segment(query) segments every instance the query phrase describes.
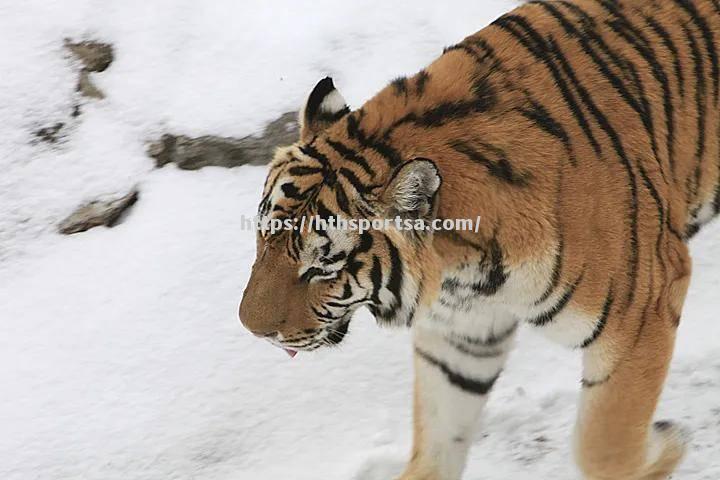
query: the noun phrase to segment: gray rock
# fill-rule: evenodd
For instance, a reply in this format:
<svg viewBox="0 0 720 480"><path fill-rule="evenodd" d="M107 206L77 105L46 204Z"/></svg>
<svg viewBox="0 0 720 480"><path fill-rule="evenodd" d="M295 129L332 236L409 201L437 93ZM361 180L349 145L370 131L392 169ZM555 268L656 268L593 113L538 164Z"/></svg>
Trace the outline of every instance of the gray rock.
<svg viewBox="0 0 720 480"><path fill-rule="evenodd" d="M92 82L89 72L81 70L77 86L77 91L82 95L86 97L100 100L105 98L105 94Z"/></svg>
<svg viewBox="0 0 720 480"><path fill-rule="evenodd" d="M66 48L71 51L76 58L83 64L83 70L90 72L101 72L107 69L114 60L114 50L112 45L105 43L89 40L78 42L73 42L66 38L65 43Z"/></svg>
<svg viewBox="0 0 720 480"><path fill-rule="evenodd" d="M106 98L104 94L93 82L91 78L91 72L102 72L106 70L114 60L114 50L112 45L104 43L88 40L79 42L73 42L66 38L65 46L83 66L80 72L76 89L82 95L89 98L98 99ZM79 112L79 105L76 110Z"/></svg>
<svg viewBox="0 0 720 480"><path fill-rule="evenodd" d="M53 144L56 143L63 137L62 130L65 126L65 122L58 122L51 125L44 127L40 128L33 133L37 140L40 141Z"/></svg>
<svg viewBox="0 0 720 480"><path fill-rule="evenodd" d="M235 138L212 136L205 136L193 138L182 135L165 134L157 141L151 143L148 148L148 155L154 158L158 167L171 163L176 163L180 169L193 170L208 166L216 166L229 168L249 164L266 164L271 160L275 149L279 146L289 145L296 142L299 137L299 127L297 121L297 112L287 112L269 124L260 136L249 136L242 138Z"/></svg>
<svg viewBox="0 0 720 480"><path fill-rule="evenodd" d="M137 201L139 197L139 191L135 190L122 197L107 201L97 201L81 206L74 212L60 223L58 229L61 234L71 234L85 231L101 225L112 227L118 224L124 215Z"/></svg>

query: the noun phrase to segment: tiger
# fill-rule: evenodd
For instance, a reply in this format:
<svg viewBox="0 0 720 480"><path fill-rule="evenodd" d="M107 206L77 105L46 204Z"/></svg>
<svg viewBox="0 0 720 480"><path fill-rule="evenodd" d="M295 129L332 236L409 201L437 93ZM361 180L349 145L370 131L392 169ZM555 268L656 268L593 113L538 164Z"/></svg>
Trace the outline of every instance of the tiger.
<svg viewBox="0 0 720 480"><path fill-rule="evenodd" d="M397 78L359 108L352 111L329 76L316 84L300 113L299 141L278 149L271 163L257 214L264 218L293 221L294 228L257 232L257 256L239 307L240 322L253 334L292 354L338 345L348 333L353 313L364 306L382 326L411 328L414 372L412 454L399 480L459 480L463 474L479 416L501 372L520 327L533 329L582 355L580 403L573 438L573 456L583 478L590 480L653 480L669 478L686 453L690 433L677 422L654 418L667 375L692 269L688 241L720 212L720 59L720 0L560 0L527 2L442 53L434 62L413 76ZM478 230L384 228L364 230L296 227L306 219L348 218L421 220L481 218Z"/></svg>

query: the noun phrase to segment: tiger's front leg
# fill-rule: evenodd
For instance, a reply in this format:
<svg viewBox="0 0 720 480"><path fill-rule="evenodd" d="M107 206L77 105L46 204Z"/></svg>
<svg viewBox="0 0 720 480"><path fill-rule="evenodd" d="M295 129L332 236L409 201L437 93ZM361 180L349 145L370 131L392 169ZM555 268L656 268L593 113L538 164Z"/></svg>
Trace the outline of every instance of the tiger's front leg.
<svg viewBox="0 0 720 480"><path fill-rule="evenodd" d="M511 318L474 318L472 330L438 329L426 324L437 320L417 323L414 329L414 358L415 376L414 399L414 429L412 457L406 470L399 480L460 480L478 420L493 386L501 372L514 339L517 323Z"/></svg>

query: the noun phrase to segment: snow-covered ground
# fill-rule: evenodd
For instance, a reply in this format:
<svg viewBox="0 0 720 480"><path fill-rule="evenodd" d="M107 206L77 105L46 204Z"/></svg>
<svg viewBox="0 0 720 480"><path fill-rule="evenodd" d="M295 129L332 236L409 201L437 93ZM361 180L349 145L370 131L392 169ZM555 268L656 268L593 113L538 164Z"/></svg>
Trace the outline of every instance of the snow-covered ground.
<svg viewBox="0 0 720 480"><path fill-rule="evenodd" d="M25 0L0 2L0 300L0 479L7 480L43 479L388 480L402 467L410 442L410 351L407 332L379 331L367 314L359 315L343 348L289 359L281 352L252 338L238 324L236 310L254 253L253 233L241 229L240 216L254 213L265 171L261 166L184 172L170 166L156 171L144 152L146 142L165 132L245 136L283 112L297 108L314 81L330 73L353 105L358 105L396 75L414 72L435 57L444 45L454 43L512 6L512 1L328 1L256 0L200 2L187 0ZM468 480L578 479L569 457L579 373L578 356L525 332L488 408L466 475ZM677 478L685 480L720 479L720 226L717 222L694 240L695 274L661 415L682 420L695 431L691 451ZM62 46L63 38L107 40L115 45L117 58L109 70L94 77L109 98L85 105L79 119L70 119L77 72ZM66 237L55 234L54 225L80 203L125 191L138 184L142 197L123 224ZM69 123L67 138L55 147L32 142L32 130L60 121Z"/></svg>

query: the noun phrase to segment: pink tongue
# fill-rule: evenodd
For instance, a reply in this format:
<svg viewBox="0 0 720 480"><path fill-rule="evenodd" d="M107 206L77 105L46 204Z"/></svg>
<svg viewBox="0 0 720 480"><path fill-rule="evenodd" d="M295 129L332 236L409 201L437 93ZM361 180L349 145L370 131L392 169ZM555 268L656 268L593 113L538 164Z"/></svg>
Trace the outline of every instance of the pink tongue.
<svg viewBox="0 0 720 480"><path fill-rule="evenodd" d="M290 349L284 348L283 350L292 358L294 358L297 354L299 352Z"/></svg>

